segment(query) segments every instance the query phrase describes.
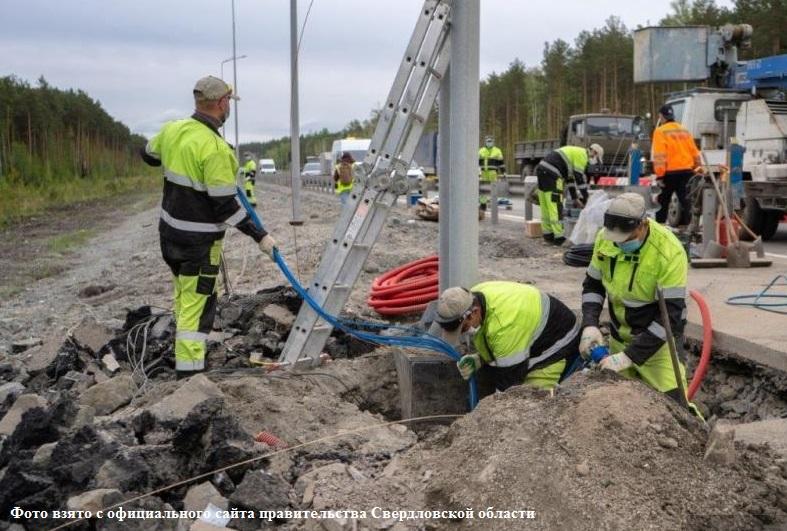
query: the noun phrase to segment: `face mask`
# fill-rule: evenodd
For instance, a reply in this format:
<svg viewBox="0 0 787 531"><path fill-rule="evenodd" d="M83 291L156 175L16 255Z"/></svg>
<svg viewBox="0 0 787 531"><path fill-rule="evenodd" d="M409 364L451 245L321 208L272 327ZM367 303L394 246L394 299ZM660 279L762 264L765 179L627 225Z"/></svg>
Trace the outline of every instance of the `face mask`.
<svg viewBox="0 0 787 531"><path fill-rule="evenodd" d="M476 326L477 327L471 327L467 330L466 334L468 334L468 336L473 337L479 331L480 327Z"/></svg>
<svg viewBox="0 0 787 531"><path fill-rule="evenodd" d="M632 253L638 250L642 246L643 242L638 239L628 241L615 244L625 253Z"/></svg>

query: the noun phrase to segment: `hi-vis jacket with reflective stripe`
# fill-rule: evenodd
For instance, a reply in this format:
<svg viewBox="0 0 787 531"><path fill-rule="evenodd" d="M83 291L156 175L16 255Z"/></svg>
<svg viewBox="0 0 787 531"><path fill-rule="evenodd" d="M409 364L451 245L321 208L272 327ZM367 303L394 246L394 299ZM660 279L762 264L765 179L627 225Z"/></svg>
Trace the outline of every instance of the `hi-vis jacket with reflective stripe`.
<svg viewBox="0 0 787 531"><path fill-rule="evenodd" d="M238 169L238 164L231 148L220 135L209 117L196 113L190 118L167 123L147 144L143 153L143 159L150 165L163 165L165 179L159 227L162 238L183 245L207 244L223 238L227 226L235 226L259 242L266 233L257 229L236 197L236 187L235 176Z"/></svg>
<svg viewBox="0 0 787 531"><path fill-rule="evenodd" d="M587 151L584 147L572 146L563 146L555 151L562 156L568 165L569 170L573 170L573 172L581 174L583 177L588 165L588 156Z"/></svg>
<svg viewBox="0 0 787 531"><path fill-rule="evenodd" d="M251 178L255 176L257 167L255 162L252 158L245 163L243 167L243 171L247 178Z"/></svg>
<svg viewBox="0 0 787 531"><path fill-rule="evenodd" d="M691 170L700 165L700 153L691 134L678 123L674 121L670 121L656 128L652 136L652 156L655 175L659 177L664 177L666 173Z"/></svg>
<svg viewBox="0 0 787 531"><path fill-rule="evenodd" d="M635 253L625 253L613 243L602 238L600 230L595 241L592 260L588 267L582 295L583 326L597 326L605 297L609 300L609 311L613 327L611 331L614 338L625 345L625 352L635 364L640 365L665 346L666 333L658 306L657 287L661 287L664 292L671 328L676 337L683 333L686 320L686 290L688 259L682 245L673 233L653 220L648 220L649 232L641 248Z"/></svg>
<svg viewBox="0 0 787 531"><path fill-rule="evenodd" d="M577 188L585 197L587 194L587 178L585 174L589 161L586 148L575 146L564 146L549 153L539 162L539 166L547 170L556 177L563 177L568 185L568 189L572 197L576 200Z"/></svg>
<svg viewBox="0 0 787 531"><path fill-rule="evenodd" d="M503 154L500 148L496 146L489 148L482 146L479 150L479 156L480 176L483 181L496 181L498 177L498 169L505 164Z"/></svg>
<svg viewBox="0 0 787 531"><path fill-rule="evenodd" d="M530 358L530 348L541 334L546 324L549 311L549 298L533 286L511 282L497 281L482 282L471 288L471 292L483 294L485 313L481 327L474 337L474 344L484 362L497 367L512 367Z"/></svg>

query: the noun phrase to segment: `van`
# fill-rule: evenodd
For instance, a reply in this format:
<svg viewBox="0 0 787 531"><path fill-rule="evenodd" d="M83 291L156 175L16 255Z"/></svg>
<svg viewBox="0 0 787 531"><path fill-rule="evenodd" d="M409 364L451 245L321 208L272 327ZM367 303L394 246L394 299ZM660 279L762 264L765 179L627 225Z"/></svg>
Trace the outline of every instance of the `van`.
<svg viewBox="0 0 787 531"><path fill-rule="evenodd" d="M273 159L260 159L259 164L260 168L259 170L260 174L275 174L277 170L276 171L275 163Z"/></svg>
<svg viewBox="0 0 787 531"><path fill-rule="evenodd" d="M335 168L337 161L342 155L345 152L349 152L356 162L362 162L365 158L371 142L371 139L365 139L347 138L343 139L335 140L332 145L331 154L331 160L332 168Z"/></svg>

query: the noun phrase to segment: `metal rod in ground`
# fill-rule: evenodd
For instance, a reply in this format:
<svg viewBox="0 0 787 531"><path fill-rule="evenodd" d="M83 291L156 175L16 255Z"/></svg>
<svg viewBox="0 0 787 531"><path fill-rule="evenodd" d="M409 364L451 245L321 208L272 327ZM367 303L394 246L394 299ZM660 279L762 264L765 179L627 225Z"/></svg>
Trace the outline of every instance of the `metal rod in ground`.
<svg viewBox="0 0 787 531"><path fill-rule="evenodd" d="M674 336L672 333L670 322L662 287L658 287L656 291L658 296L658 303L664 327L666 331L666 339L669 351L673 369L682 404L688 409L689 407L686 391L680 371L680 364L677 353L677 349Z"/></svg>
<svg viewBox="0 0 787 531"><path fill-rule="evenodd" d="M291 135L291 160L290 164L292 197L292 218L290 222L293 225L301 225L303 222L301 210L301 197L299 123L298 70L298 37L297 14L297 0L291 0L290 26L291 78L291 106L290 111L291 125L290 129Z"/></svg>
<svg viewBox="0 0 787 531"><path fill-rule="evenodd" d="M498 224L498 196L497 181L491 181L490 184L491 208L491 223L494 225Z"/></svg>

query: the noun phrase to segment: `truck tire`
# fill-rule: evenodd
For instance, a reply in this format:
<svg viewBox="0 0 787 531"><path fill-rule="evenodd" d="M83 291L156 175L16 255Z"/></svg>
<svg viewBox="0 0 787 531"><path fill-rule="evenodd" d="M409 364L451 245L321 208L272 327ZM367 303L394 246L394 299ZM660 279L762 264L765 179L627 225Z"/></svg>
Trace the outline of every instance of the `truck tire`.
<svg viewBox="0 0 787 531"><path fill-rule="evenodd" d="M773 238L778 230L780 222L783 216L783 212L774 210L765 210L765 220L762 234L763 240L769 240Z"/></svg>
<svg viewBox="0 0 787 531"><path fill-rule="evenodd" d="M677 194L673 194L670 200L667 216L667 222L670 226L674 227L678 227L680 223L682 215L682 209L680 203L678 199Z"/></svg>
<svg viewBox="0 0 787 531"><path fill-rule="evenodd" d="M747 226L756 234L760 235L763 240L769 240L774 236L778 229L779 223L782 217L782 211L762 209L756 200L746 200L746 205L744 211L744 220Z"/></svg>

